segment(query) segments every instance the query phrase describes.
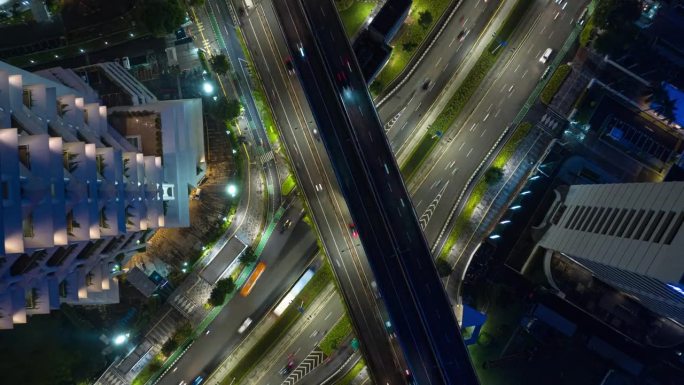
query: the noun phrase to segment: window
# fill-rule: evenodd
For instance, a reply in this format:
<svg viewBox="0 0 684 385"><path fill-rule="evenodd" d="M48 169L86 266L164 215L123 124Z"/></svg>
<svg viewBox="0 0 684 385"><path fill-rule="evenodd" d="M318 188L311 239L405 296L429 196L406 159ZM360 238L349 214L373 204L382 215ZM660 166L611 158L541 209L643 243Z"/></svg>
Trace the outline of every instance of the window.
<svg viewBox="0 0 684 385"><path fill-rule="evenodd" d="M575 206L571 214L568 218L564 225L565 228L569 228L570 223L573 221L578 212L579 206Z"/></svg>
<svg viewBox="0 0 684 385"><path fill-rule="evenodd" d="M29 146L27 145L20 145L18 149L19 153L19 158L21 162L24 166L30 170L31 168L30 159L30 155Z"/></svg>
<svg viewBox="0 0 684 385"><path fill-rule="evenodd" d="M30 89L23 89L23 95L22 93L23 103L26 107L31 108L32 106L32 94Z"/></svg>
<svg viewBox="0 0 684 385"><path fill-rule="evenodd" d="M661 240L666 231L669 227L671 223L675 216L675 212L669 212L665 218L662 225L657 232L653 241L655 243L660 243Z"/></svg>
<svg viewBox="0 0 684 385"><path fill-rule="evenodd" d="M607 221L604 228L602 229L601 234L604 235L607 233L609 228L613 225L614 221L615 218L619 211L619 209L615 208L613 208L608 220Z"/></svg>
<svg viewBox="0 0 684 385"><path fill-rule="evenodd" d="M34 236L34 232L33 217L32 212L30 212L22 219L23 236L27 238L31 238Z"/></svg>
<svg viewBox="0 0 684 385"><path fill-rule="evenodd" d="M9 200L9 182L5 181L2 181L1 185L2 191L2 196L3 200Z"/></svg>
<svg viewBox="0 0 684 385"><path fill-rule="evenodd" d="M589 214L588 214L586 219L583 223L581 230L582 231L586 231L589 225L592 220L595 220L595 215L598 209L597 207L592 207Z"/></svg>
<svg viewBox="0 0 684 385"><path fill-rule="evenodd" d="M588 232L594 232L594 228L595 228L597 223L601 218L603 215L606 209L602 207L602 208L599 209L595 216L593 216L593 220L592 220L590 225L587 229Z"/></svg>
<svg viewBox="0 0 684 385"><path fill-rule="evenodd" d="M642 222L639 227L637 232L632 236L633 239L637 239L641 238L641 237L654 214L654 211L651 210L650 209Z"/></svg>
<svg viewBox="0 0 684 385"><path fill-rule="evenodd" d="M625 234L624 235L625 238L630 238L632 234L633 234L645 211L643 209L639 210L629 228Z"/></svg>
<svg viewBox="0 0 684 385"><path fill-rule="evenodd" d="M654 218L651 224L646 233L642 239L644 241L649 241L651 238L657 226L660 224L661 220L665 213L664 211L659 211Z"/></svg>
<svg viewBox="0 0 684 385"><path fill-rule="evenodd" d="M676 221L671 229L665 239L664 244L669 245L670 245L676 236L678 234L681 227L684 222L684 213L680 213Z"/></svg>
<svg viewBox="0 0 684 385"><path fill-rule="evenodd" d="M104 175L104 169L106 165L103 155L96 155L96 166L97 170L100 175Z"/></svg>
<svg viewBox="0 0 684 385"><path fill-rule="evenodd" d="M633 218L637 210L631 209L627 215L627 216L620 227L619 231L617 232L617 236L619 237L623 237L625 231L632 218Z"/></svg>
<svg viewBox="0 0 684 385"><path fill-rule="evenodd" d="M614 221L608 234L609 236L613 236L615 233L618 226L622 221L627 211L627 209L621 209L615 221Z"/></svg>

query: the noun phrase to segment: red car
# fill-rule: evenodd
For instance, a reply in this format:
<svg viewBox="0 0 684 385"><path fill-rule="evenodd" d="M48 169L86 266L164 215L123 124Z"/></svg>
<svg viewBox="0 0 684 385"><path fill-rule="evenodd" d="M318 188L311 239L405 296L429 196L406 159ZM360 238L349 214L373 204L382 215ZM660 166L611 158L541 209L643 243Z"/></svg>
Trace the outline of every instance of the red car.
<svg viewBox="0 0 684 385"><path fill-rule="evenodd" d="M356 229L354 224L353 223L349 223L351 224L348 224L349 230L350 228L351 233L354 238L358 238L358 231Z"/></svg>

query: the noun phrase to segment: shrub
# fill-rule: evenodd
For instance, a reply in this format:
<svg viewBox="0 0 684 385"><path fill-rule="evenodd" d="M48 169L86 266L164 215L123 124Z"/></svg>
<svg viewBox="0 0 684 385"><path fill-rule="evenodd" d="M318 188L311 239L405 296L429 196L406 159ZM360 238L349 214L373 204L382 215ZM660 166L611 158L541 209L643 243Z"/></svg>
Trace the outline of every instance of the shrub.
<svg viewBox="0 0 684 385"><path fill-rule="evenodd" d="M571 71L571 67L567 64L562 64L555 71L542 91L540 95L540 100L546 104L550 104L550 103Z"/></svg>

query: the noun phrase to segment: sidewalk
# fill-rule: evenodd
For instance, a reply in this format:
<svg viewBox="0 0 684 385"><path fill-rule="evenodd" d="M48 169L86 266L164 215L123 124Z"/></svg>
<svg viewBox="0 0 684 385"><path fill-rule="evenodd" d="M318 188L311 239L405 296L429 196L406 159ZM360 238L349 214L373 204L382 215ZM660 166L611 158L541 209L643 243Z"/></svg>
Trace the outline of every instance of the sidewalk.
<svg viewBox="0 0 684 385"><path fill-rule="evenodd" d="M442 111L450 99L462 83L484 51L494 39L492 35L498 30L505 20L511 10L515 5L518 0L502 0L503 2L479 37L475 44L469 52L466 58L461 64L452 78L451 78L429 110L418 124L418 128L413 135L413 140L403 147L396 155L398 165L404 163L413 152L415 147L427 132L428 128ZM475 94L471 100L475 100Z"/></svg>
<svg viewBox="0 0 684 385"><path fill-rule="evenodd" d="M243 379L242 384L253 384L258 382L258 381L266 371L267 367L271 365L275 358L283 354L287 349L289 342L301 333L312 321L321 309L331 300L335 298L336 294L334 284L331 283L318 295L308 308L307 315L298 319L285 336L267 353L262 356L261 360L251 371L252 374ZM271 315L266 317L258 324L252 330L211 375L206 382L207 385L220 385L227 375L232 371L242 358L264 335L274 324L277 319L275 316Z"/></svg>

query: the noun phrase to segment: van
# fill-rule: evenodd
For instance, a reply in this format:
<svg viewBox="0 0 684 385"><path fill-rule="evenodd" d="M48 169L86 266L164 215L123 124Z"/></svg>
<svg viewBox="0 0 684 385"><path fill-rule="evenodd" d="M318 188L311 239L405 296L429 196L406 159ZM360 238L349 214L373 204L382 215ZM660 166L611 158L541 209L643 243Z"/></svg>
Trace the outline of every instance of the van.
<svg viewBox="0 0 684 385"><path fill-rule="evenodd" d="M252 319L248 317L245 320L239 328L238 331L239 335L240 334L244 333L247 329L252 323Z"/></svg>
<svg viewBox="0 0 684 385"><path fill-rule="evenodd" d="M542 55L539 60L540 63L546 63L549 59L553 51L552 48L547 48Z"/></svg>
<svg viewBox="0 0 684 385"><path fill-rule="evenodd" d="M196 200L200 200L201 196L202 189L201 188L197 188L192 195L192 199Z"/></svg>
<svg viewBox="0 0 684 385"><path fill-rule="evenodd" d="M130 60L129 57L123 57L122 60L122 65L125 69L130 70L131 68Z"/></svg>

